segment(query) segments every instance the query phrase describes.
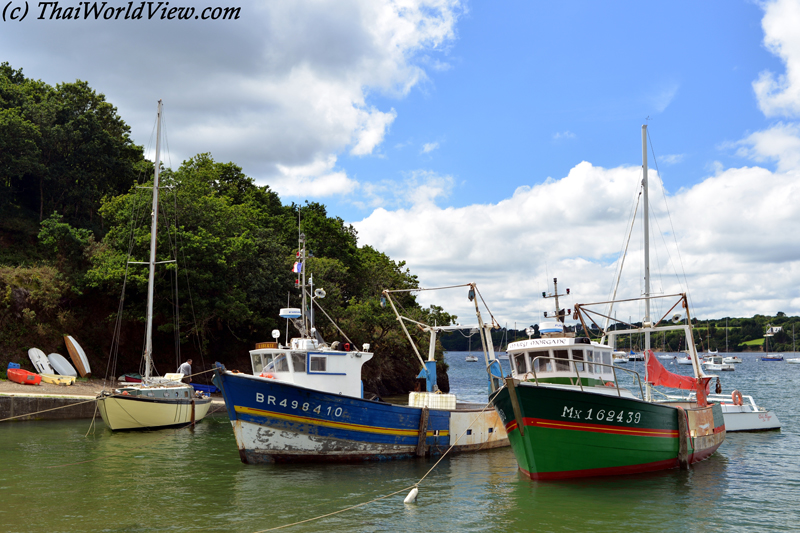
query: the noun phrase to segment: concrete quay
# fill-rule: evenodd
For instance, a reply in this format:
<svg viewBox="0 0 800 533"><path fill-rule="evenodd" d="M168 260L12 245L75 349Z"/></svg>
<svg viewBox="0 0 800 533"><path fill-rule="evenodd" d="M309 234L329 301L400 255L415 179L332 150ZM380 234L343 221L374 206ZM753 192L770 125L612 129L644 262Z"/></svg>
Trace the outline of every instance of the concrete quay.
<svg viewBox="0 0 800 533"><path fill-rule="evenodd" d="M0 380L0 424L17 421L34 420L59 420L100 418L99 412L96 413L96 397L103 389L104 381L91 379L87 381L79 381L71 386L67 386L43 383L37 386L17 384L13 382ZM225 412L224 402L221 397L213 397L211 412ZM106 390L113 388L106 384Z"/></svg>

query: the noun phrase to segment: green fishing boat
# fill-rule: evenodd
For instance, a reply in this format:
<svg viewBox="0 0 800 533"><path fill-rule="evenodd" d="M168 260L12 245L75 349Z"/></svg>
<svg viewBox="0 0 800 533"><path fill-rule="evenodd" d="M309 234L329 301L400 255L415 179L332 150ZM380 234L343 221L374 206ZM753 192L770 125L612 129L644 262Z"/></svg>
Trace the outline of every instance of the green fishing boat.
<svg viewBox="0 0 800 533"><path fill-rule="evenodd" d="M542 297L555 299L553 322L541 322L539 330L541 337L510 343L507 349L513 372L500 389L491 392L490 400L503 421L520 470L526 476L538 480L630 474L688 466L709 457L725 440L725 426L721 405L707 401L708 387L713 375L706 375L700 366L694 341L686 293L652 296L649 289L647 205L646 127L643 127L645 231L645 289L643 298L576 305L574 311L559 308L559 298L570 293L559 294L557 282L554 278L554 293ZM649 348L651 333L683 330L694 371L693 378L667 372ZM616 367L613 363L616 339L619 335L643 335L645 339L645 379L633 369ZM644 303L645 316L640 325L609 328L614 303ZM695 391L690 401L655 400L653 392L657 386ZM667 297L676 301L659 320L650 320L650 300ZM570 315L581 324L571 327L566 325L565 318ZM676 308L687 311L685 324L679 313L668 317ZM606 320L604 329L595 322L598 315ZM588 331L594 331L598 341L591 340ZM602 305L605 315L596 310Z"/></svg>

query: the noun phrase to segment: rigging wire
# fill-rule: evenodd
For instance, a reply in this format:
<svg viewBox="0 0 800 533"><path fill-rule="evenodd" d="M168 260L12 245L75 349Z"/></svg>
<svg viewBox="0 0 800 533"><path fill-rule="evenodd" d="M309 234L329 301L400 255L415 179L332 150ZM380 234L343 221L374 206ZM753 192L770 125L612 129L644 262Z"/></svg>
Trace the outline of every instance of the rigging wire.
<svg viewBox="0 0 800 533"><path fill-rule="evenodd" d="M680 265L683 278L683 286L685 289L693 317L695 315L693 301L689 289L688 279L682 259L676 233L667 201L666 195L666 191L663 186L663 180L662 183L662 189L665 207L675 246L676 252L678 256L678 262ZM647 135L656 170L659 174L661 176L657 161L651 136L649 130L648 131ZM676 277L678 277L680 284L680 276L676 271Z"/></svg>
<svg viewBox="0 0 800 533"><path fill-rule="evenodd" d="M147 203L143 198L142 194L137 190L132 196L130 200L132 202L127 255L125 262L123 281L118 309L112 336L112 340L106 372L106 380L115 377L121 338L121 332L124 310L124 304L128 278L130 271L130 261L136 241L136 228L141 225L147 211L145 207ZM151 148L155 135L157 118L153 125L147 150ZM141 170L137 183L143 183L145 179L145 171Z"/></svg>

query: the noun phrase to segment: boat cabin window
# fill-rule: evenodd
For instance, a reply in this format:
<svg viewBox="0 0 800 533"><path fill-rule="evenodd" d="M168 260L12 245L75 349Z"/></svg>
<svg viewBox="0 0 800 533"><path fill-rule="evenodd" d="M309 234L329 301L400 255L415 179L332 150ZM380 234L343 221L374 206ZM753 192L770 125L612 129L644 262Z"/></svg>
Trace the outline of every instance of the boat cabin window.
<svg viewBox="0 0 800 533"><path fill-rule="evenodd" d="M594 365L590 364L590 363L594 361L594 352L591 350L586 350L586 358L585 358L587 362L587 371L591 373L594 372Z"/></svg>
<svg viewBox="0 0 800 533"><path fill-rule="evenodd" d="M289 370L287 357L287 353L280 353L276 354L266 354L263 356L264 362L263 370L270 372L288 372Z"/></svg>
<svg viewBox="0 0 800 533"><path fill-rule="evenodd" d="M256 375L261 373L263 369L263 364L261 354L252 354L252 361L253 373Z"/></svg>
<svg viewBox="0 0 800 533"><path fill-rule="evenodd" d="M517 374L523 374L527 372L526 361L526 353L522 352L514 355L514 363Z"/></svg>
<svg viewBox="0 0 800 533"><path fill-rule="evenodd" d="M611 362L612 354L609 352L603 352L602 355L602 363L608 366L601 366L603 374L613 374L613 371L611 367L612 361Z"/></svg>
<svg viewBox="0 0 800 533"><path fill-rule="evenodd" d="M326 372L327 356L319 354L309 354L309 372Z"/></svg>
<svg viewBox="0 0 800 533"><path fill-rule="evenodd" d="M584 351L581 349L572 349L572 359L574 363L576 371L585 371L584 358Z"/></svg>
<svg viewBox="0 0 800 533"><path fill-rule="evenodd" d="M555 358L555 371L570 371L569 358L569 350L553 350L553 354Z"/></svg>
<svg viewBox="0 0 800 533"><path fill-rule="evenodd" d="M534 362L535 372L539 373L542 372L551 372L553 369L553 361L549 357L549 353L541 353L538 357L535 352L531 354L534 358Z"/></svg>
<svg viewBox="0 0 800 533"><path fill-rule="evenodd" d="M292 364L293 371L296 373L306 373L306 360L305 353L301 352L291 352Z"/></svg>

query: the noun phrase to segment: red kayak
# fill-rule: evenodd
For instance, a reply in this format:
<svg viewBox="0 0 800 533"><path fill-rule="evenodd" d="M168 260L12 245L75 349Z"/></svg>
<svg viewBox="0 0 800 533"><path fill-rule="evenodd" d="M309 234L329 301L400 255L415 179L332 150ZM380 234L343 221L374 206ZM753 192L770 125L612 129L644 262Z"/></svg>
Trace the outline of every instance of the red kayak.
<svg viewBox="0 0 800 533"><path fill-rule="evenodd" d="M33 373L26 370L10 368L7 371L7 375L10 380L21 384L36 385L40 384L42 378L39 374Z"/></svg>

